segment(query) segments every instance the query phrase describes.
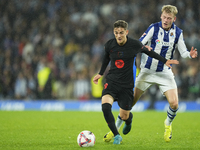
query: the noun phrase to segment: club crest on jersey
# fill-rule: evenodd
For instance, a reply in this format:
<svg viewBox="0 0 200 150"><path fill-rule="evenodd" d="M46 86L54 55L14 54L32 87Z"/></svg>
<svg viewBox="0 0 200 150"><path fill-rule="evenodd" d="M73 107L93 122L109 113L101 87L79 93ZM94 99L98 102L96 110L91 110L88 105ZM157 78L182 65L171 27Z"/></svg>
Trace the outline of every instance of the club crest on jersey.
<svg viewBox="0 0 200 150"><path fill-rule="evenodd" d="M124 66L124 61L122 60L116 60L115 62L115 66L118 68L123 68Z"/></svg>
<svg viewBox="0 0 200 150"><path fill-rule="evenodd" d="M123 57L123 52L118 52L118 57Z"/></svg>
<svg viewBox="0 0 200 150"><path fill-rule="evenodd" d="M171 37L174 37L174 35L172 31L170 34Z"/></svg>

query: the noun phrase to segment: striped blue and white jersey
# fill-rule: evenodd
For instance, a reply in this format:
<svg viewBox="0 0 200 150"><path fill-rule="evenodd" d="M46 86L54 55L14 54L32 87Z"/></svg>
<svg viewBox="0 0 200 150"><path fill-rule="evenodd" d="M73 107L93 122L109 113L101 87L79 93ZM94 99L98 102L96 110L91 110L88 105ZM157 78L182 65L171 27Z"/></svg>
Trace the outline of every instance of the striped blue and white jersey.
<svg viewBox="0 0 200 150"><path fill-rule="evenodd" d="M173 59L173 56L176 48L179 50L180 54L183 58L191 58L190 55L189 51L187 49L184 41L183 34L182 30L179 28L173 23L171 29L168 31L164 30L162 27L162 22L156 22L158 23L151 24L145 32L141 37L140 40L142 43L142 44L150 46L154 51L167 59ZM145 54L142 54L141 61L141 69L146 68L147 70L149 69L152 71L160 72L169 70L170 68L165 65L164 64L164 63L156 59L152 58Z"/></svg>

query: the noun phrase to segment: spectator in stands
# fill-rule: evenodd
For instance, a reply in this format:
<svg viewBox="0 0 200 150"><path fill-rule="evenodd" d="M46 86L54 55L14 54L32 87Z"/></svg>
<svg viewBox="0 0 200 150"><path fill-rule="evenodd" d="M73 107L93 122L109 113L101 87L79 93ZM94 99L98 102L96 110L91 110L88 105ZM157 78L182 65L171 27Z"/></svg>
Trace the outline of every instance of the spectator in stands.
<svg viewBox="0 0 200 150"><path fill-rule="evenodd" d="M22 72L19 72L15 83L15 87L14 92L15 90L15 98L18 99L26 99L27 93L27 81L25 77Z"/></svg>
<svg viewBox="0 0 200 150"><path fill-rule="evenodd" d="M39 70L37 76L37 81L38 85L37 90L38 97L39 99L48 100L53 98L53 92L52 94L53 88L52 90L53 86L52 69L48 63L47 65L46 59L44 56L43 61L44 59L43 65Z"/></svg>
<svg viewBox="0 0 200 150"><path fill-rule="evenodd" d="M88 70L84 69L83 70L77 73L77 78L74 83L74 97L77 99L82 100L86 100L90 98L90 83L88 79L87 80L88 73L87 75L87 71Z"/></svg>

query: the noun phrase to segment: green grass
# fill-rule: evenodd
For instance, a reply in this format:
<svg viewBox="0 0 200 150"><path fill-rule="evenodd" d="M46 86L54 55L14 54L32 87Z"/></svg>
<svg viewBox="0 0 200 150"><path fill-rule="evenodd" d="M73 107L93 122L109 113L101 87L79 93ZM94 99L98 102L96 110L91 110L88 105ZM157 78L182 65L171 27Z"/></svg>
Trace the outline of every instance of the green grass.
<svg viewBox="0 0 200 150"><path fill-rule="evenodd" d="M121 134L124 142L120 145L113 145L112 142L108 143L104 143L102 139L103 137L109 130L104 120L102 112L90 112L72 111L54 112L32 111L0 111L0 150L78 150L82 149L95 150L135 150L133 149L140 150L140 149L147 150L151 149L153 150L160 149L165 150L174 149L174 150L181 149L191 150L194 149L200 149L200 112L190 112L178 113L176 118L173 123L173 137L170 143L166 143L163 138L164 128L164 120L166 117L166 113L153 111L135 112L132 114L134 115L132 129L130 133L126 135ZM84 148L79 147L77 143L77 135L83 130L90 130L96 135L96 142L94 147ZM119 112L114 112L115 118L116 118Z"/></svg>

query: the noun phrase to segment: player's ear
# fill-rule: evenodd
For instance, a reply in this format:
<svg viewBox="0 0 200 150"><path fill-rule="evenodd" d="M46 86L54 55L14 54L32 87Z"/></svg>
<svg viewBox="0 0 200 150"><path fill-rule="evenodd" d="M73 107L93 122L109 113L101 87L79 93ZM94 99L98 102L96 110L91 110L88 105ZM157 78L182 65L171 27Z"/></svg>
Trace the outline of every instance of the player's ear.
<svg viewBox="0 0 200 150"><path fill-rule="evenodd" d="M126 30L126 35L128 35L129 31L130 30Z"/></svg>
<svg viewBox="0 0 200 150"><path fill-rule="evenodd" d="M176 16L175 15L173 23L174 22L176 21Z"/></svg>

